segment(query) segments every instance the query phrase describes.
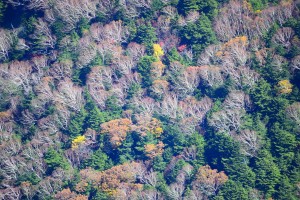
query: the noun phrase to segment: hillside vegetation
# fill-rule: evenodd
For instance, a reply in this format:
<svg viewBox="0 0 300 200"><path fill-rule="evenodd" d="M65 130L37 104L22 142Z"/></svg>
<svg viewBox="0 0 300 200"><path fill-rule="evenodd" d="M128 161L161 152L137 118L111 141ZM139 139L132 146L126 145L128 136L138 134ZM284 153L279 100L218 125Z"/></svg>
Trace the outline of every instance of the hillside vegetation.
<svg viewBox="0 0 300 200"><path fill-rule="evenodd" d="M0 0L0 199L7 200L43 199L74 200L281 200L298 200L300 196L300 2L291 0Z"/></svg>

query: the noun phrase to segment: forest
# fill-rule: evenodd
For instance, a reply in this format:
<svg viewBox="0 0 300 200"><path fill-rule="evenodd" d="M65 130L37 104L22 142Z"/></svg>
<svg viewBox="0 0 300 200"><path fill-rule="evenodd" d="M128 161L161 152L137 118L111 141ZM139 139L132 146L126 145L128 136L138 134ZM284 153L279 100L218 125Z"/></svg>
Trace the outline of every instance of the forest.
<svg viewBox="0 0 300 200"><path fill-rule="evenodd" d="M215 200L300 200L300 0L0 0L0 199L7 200Z"/></svg>

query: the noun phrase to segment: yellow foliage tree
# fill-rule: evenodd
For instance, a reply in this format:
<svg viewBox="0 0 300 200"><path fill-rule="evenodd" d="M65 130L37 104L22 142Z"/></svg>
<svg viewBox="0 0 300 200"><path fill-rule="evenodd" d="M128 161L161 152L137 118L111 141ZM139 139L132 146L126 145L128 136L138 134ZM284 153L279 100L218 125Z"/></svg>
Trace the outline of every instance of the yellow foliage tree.
<svg viewBox="0 0 300 200"><path fill-rule="evenodd" d="M159 44L153 44L153 48L154 52L153 56L159 60L160 57L164 55L164 51L163 50Z"/></svg>
<svg viewBox="0 0 300 200"><path fill-rule="evenodd" d="M72 149L74 149L78 148L80 144L84 143L86 141L86 137L84 136L77 136L76 138L72 140Z"/></svg>
<svg viewBox="0 0 300 200"><path fill-rule="evenodd" d="M292 92L292 88L293 86L290 82L289 80L282 80L278 82L279 92L281 94L288 94Z"/></svg>
<svg viewBox="0 0 300 200"><path fill-rule="evenodd" d="M163 149L164 145L160 140L158 143L159 144L147 144L144 146L147 157L151 158L152 159L157 156L162 154L163 153Z"/></svg>
<svg viewBox="0 0 300 200"><path fill-rule="evenodd" d="M150 133L155 135L158 139L163 132L163 131L161 123L158 119L154 118L148 119L150 118L146 118L139 116L137 118L137 125L135 127L135 131L139 132L141 135L146 136L148 131Z"/></svg>

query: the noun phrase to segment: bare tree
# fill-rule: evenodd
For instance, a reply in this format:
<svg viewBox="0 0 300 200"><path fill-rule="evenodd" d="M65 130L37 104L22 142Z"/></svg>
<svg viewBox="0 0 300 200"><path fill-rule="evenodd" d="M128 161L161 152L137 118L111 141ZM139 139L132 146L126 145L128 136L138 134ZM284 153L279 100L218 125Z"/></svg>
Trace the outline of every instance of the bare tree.
<svg viewBox="0 0 300 200"><path fill-rule="evenodd" d="M32 58L31 61L33 64L33 69L34 73L32 75L33 82L36 84L40 83L43 76L44 76L47 65L48 67L47 61L47 57L45 56L36 56Z"/></svg>
<svg viewBox="0 0 300 200"><path fill-rule="evenodd" d="M154 80L152 84L151 89L152 94L153 94L159 98L163 98L166 93L167 93L169 89L169 85L168 81L164 80Z"/></svg>
<svg viewBox="0 0 300 200"><path fill-rule="evenodd" d="M125 0L121 0L120 3L120 4L124 10L126 15L129 17L133 18L138 17L142 9L146 9L144 8L150 9L151 7L152 0L135 0L129 1Z"/></svg>
<svg viewBox="0 0 300 200"><path fill-rule="evenodd" d="M143 176L141 181L146 184L148 184L154 187L155 188L157 186L158 182L157 173L155 172L152 171L154 170L149 170L151 171L147 171Z"/></svg>
<svg viewBox="0 0 300 200"><path fill-rule="evenodd" d="M0 191L2 194L3 192L3 199L12 200L17 200L21 199L21 193L19 188L18 187L14 187L10 186L8 188L2 191Z"/></svg>
<svg viewBox="0 0 300 200"><path fill-rule="evenodd" d="M71 78L72 72L73 62L70 60L62 60L64 61L56 62L50 66L49 74L54 78L58 80L60 80L66 78Z"/></svg>
<svg viewBox="0 0 300 200"><path fill-rule="evenodd" d="M296 56L295 56L292 61L291 64L292 68L295 69L300 70L300 55Z"/></svg>
<svg viewBox="0 0 300 200"><path fill-rule="evenodd" d="M129 54L130 57L136 62L142 57L145 55L145 46L132 42L130 44L129 42L127 49L126 49Z"/></svg>
<svg viewBox="0 0 300 200"><path fill-rule="evenodd" d="M175 63L171 63L169 77L172 83L172 86L171 86L177 95L182 98L193 93L193 92L200 82L200 78L199 71L200 73L200 68L196 67L189 67L185 69L183 65L182 65L178 62L173 62Z"/></svg>
<svg viewBox="0 0 300 200"><path fill-rule="evenodd" d="M292 28L288 27L284 27L284 28L279 29L275 34L272 39L272 40L275 44L284 46L285 48L289 48L291 45L291 39L293 38L294 34L294 32Z"/></svg>
<svg viewBox="0 0 300 200"><path fill-rule="evenodd" d="M41 80L40 84L35 87L35 91L38 96L38 99L42 102L46 102L44 103L51 101L53 98L53 94L52 90L50 86L51 83L52 85L52 78L50 77L45 77Z"/></svg>
<svg viewBox="0 0 300 200"><path fill-rule="evenodd" d="M166 94L164 98L159 107L159 110L161 114L169 117L173 119L180 118L182 118L183 114L184 113L180 113L179 108L179 101L177 95L173 93L169 94Z"/></svg>
<svg viewBox="0 0 300 200"><path fill-rule="evenodd" d="M150 189L152 190L145 190L141 192L140 197L143 200L164 200L164 199L160 192L155 189Z"/></svg>
<svg viewBox="0 0 300 200"><path fill-rule="evenodd" d="M78 50L77 50L79 55L78 57L78 61L76 66L80 68L82 68L86 66L96 57L97 53L97 48L95 43L93 43L93 42L89 36L83 36L79 41L78 46Z"/></svg>
<svg viewBox="0 0 300 200"><path fill-rule="evenodd" d="M199 66L200 73L200 77L206 82L204 83L211 87L216 88L222 85L223 85L224 79L221 73L221 68L216 66L201 66L200 68Z"/></svg>
<svg viewBox="0 0 300 200"><path fill-rule="evenodd" d="M246 156L255 157L257 153L261 146L261 139L254 130L242 130L239 134L235 134L234 137L241 143L241 147L242 153L246 155Z"/></svg>
<svg viewBox="0 0 300 200"><path fill-rule="evenodd" d="M223 104L223 107L226 109L243 109L247 110L250 106L251 104L249 95L246 94L242 91L233 91L229 93L229 94L226 98Z"/></svg>
<svg viewBox="0 0 300 200"><path fill-rule="evenodd" d="M128 33L127 27L123 26L122 21L118 20L120 21L112 21L111 23L107 24L104 26L101 25L96 23L91 26L90 31L93 38L98 42L105 41L105 40L115 44L119 44L123 42L126 42L129 32Z"/></svg>
<svg viewBox="0 0 300 200"><path fill-rule="evenodd" d="M164 36L165 36L169 33L170 29L171 18L167 16L162 15L158 18L157 23L157 27L156 31L158 36L160 37L158 38L164 38Z"/></svg>
<svg viewBox="0 0 300 200"><path fill-rule="evenodd" d="M179 106L180 108L184 113L186 117L192 117L197 120L198 123L201 123L206 113L209 111L213 104L211 99L207 97L204 97L201 101L197 101L194 97L188 97L190 98L186 98L184 101L180 101Z"/></svg>
<svg viewBox="0 0 300 200"><path fill-rule="evenodd" d="M221 13L215 22L214 27L215 32L222 41L226 41L235 36L235 32L233 28L231 27L231 23L227 15L221 15Z"/></svg>
<svg viewBox="0 0 300 200"><path fill-rule="evenodd" d="M108 40L104 40L100 42L97 45L97 51L100 55L103 63L107 62L108 58L112 56L112 54L117 47L112 42Z"/></svg>
<svg viewBox="0 0 300 200"><path fill-rule="evenodd" d="M175 7L171 6L167 6L162 9L162 13L168 16L172 19L174 19L177 13L177 9Z"/></svg>
<svg viewBox="0 0 300 200"><path fill-rule="evenodd" d="M21 0L7 0L7 2L13 6L19 6L24 5L24 2Z"/></svg>
<svg viewBox="0 0 300 200"><path fill-rule="evenodd" d="M35 187L29 182L22 182L20 185L20 187L23 197L25 196L28 199L32 199L33 197L36 193Z"/></svg>
<svg viewBox="0 0 300 200"><path fill-rule="evenodd" d="M137 97L132 100L132 105L134 105L136 110L144 116L151 117L154 112L155 112L157 105L155 102L155 100L149 97L144 98L140 97Z"/></svg>
<svg viewBox="0 0 300 200"><path fill-rule="evenodd" d="M65 156L69 162L73 167L79 167L82 163L83 160L89 159L92 153L91 149L85 145L83 144L84 145L79 145L79 147L75 149L71 149L67 150L64 152Z"/></svg>
<svg viewBox="0 0 300 200"><path fill-rule="evenodd" d="M220 61L219 57L217 55L218 52L220 52L221 46L219 45L209 45L209 46L205 48L204 52L201 54L200 55L197 61L197 64L202 66L205 65L215 65L219 63Z"/></svg>
<svg viewBox="0 0 300 200"><path fill-rule="evenodd" d="M19 86L21 86L25 93L25 94L29 94L29 93L32 89L31 83L31 79L32 67L28 61L13 61L9 66L9 75L14 83Z"/></svg>
<svg viewBox="0 0 300 200"><path fill-rule="evenodd" d="M49 132L49 134L54 134L59 131L59 127L58 127L56 122L54 116L48 116L45 118L43 118L38 121L38 126L43 130L48 130Z"/></svg>
<svg viewBox="0 0 300 200"><path fill-rule="evenodd" d="M97 6L97 1L93 0L92 1L86 0L64 0L66 1L55 0L54 3L54 8L55 14L56 14L61 17L64 22L66 22L66 30L71 30L75 28L77 23L80 19L85 18L89 20L95 17L96 16Z"/></svg>
<svg viewBox="0 0 300 200"><path fill-rule="evenodd" d="M11 48L12 48L13 40L13 34L10 32L4 29L0 29L0 60L6 60L8 58L8 54Z"/></svg>
<svg viewBox="0 0 300 200"><path fill-rule="evenodd" d="M179 200L182 199L185 189L185 187L183 183L179 183L175 182L176 183L172 183L167 189L167 193L168 197L175 200Z"/></svg>
<svg viewBox="0 0 300 200"><path fill-rule="evenodd" d="M28 2L27 8L28 7L29 9L40 10L44 10L49 8L49 0L24 0Z"/></svg>
<svg viewBox="0 0 300 200"><path fill-rule="evenodd" d="M2 160L0 167L0 171L5 180L11 180L16 181L19 176L21 172L21 168L27 165L21 160L21 159L17 157L13 157L1 156L1 160Z"/></svg>
<svg viewBox="0 0 300 200"><path fill-rule="evenodd" d="M274 55L272 61L272 65L274 66L275 70L281 71L282 69L283 71L283 66L287 63L287 59L286 59L282 56L278 55Z"/></svg>
<svg viewBox="0 0 300 200"><path fill-rule="evenodd" d="M88 89L91 95L96 102L99 106L104 108L105 106L105 102L109 95L111 93L105 90L112 87L112 73L111 68L105 68L100 66L98 67L94 67L88 76L87 83Z"/></svg>
<svg viewBox="0 0 300 200"><path fill-rule="evenodd" d="M295 2L293 1L281 1L279 6L277 6L277 11L276 16L278 23L279 21L280 26L282 26L288 19L292 17L292 14L295 8Z"/></svg>
<svg viewBox="0 0 300 200"><path fill-rule="evenodd" d="M53 49L54 49L56 43L56 39L55 35L53 35L49 27L49 24L42 19L40 17L37 22L35 24L35 31L31 37L33 39L37 41L37 43L42 50L47 51L48 48Z"/></svg>
<svg viewBox="0 0 300 200"><path fill-rule="evenodd" d="M38 187L38 196L41 198L49 196L56 195L54 194L62 189L63 182L61 181L63 180L56 179L49 177L48 177L39 182Z"/></svg>
<svg viewBox="0 0 300 200"><path fill-rule="evenodd" d="M287 115L290 119L292 119L297 125L299 129L300 127L300 103L296 102L295 102L286 109Z"/></svg>
<svg viewBox="0 0 300 200"><path fill-rule="evenodd" d="M69 124L70 114L71 116L70 110L65 107L65 106L60 105L58 106L57 107L58 112L54 115L54 119L60 129L61 128L63 130L67 130Z"/></svg>
<svg viewBox="0 0 300 200"><path fill-rule="evenodd" d="M60 82L58 86L58 91L56 91L54 92L55 102L64 106L68 107L72 110L76 112L78 112L81 108L83 104L82 88L79 87L74 85L71 80L67 79L65 80Z"/></svg>
<svg viewBox="0 0 300 200"><path fill-rule="evenodd" d="M195 189L191 190L189 194L187 195L189 196L185 196L184 200L203 200L207 199L203 193L199 190L198 189Z"/></svg>
<svg viewBox="0 0 300 200"><path fill-rule="evenodd" d="M241 119L243 115L243 111L241 110L235 109L223 109L223 110L213 113L210 119L209 120L209 124L214 127L217 131L228 133L229 133L232 131L238 131L240 127L241 123Z"/></svg>
<svg viewBox="0 0 300 200"><path fill-rule="evenodd" d="M131 69L135 68L136 64L133 59L132 57L126 56L121 56L119 60L120 61L116 63L117 68L120 73L121 71L121 73L126 75L131 73Z"/></svg>
<svg viewBox="0 0 300 200"><path fill-rule="evenodd" d="M21 113L21 120L20 120L22 124L26 126L30 126L34 124L35 124L36 120L32 112L30 112L27 108L25 111L24 109Z"/></svg>
<svg viewBox="0 0 300 200"><path fill-rule="evenodd" d="M248 28L246 27L251 27L250 22L251 24L251 20L249 17L250 12L247 6L241 2L239 1L230 1L222 10L221 8L220 14L216 20L215 23L214 27L218 37L223 41L226 41L238 35L247 35L247 33L249 37Z"/></svg>
<svg viewBox="0 0 300 200"><path fill-rule="evenodd" d="M189 147L185 147L182 153L183 159L187 161L191 161L196 159L197 153L197 147L193 145Z"/></svg>

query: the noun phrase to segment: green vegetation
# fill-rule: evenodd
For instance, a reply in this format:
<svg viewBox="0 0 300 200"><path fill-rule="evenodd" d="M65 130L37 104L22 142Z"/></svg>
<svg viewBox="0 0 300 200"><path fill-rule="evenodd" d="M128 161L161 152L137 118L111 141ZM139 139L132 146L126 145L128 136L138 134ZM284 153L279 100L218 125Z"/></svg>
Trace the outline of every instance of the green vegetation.
<svg viewBox="0 0 300 200"><path fill-rule="evenodd" d="M131 1L109 0L78 0L8 1L0 0L0 185L0 196L6 199L82 199L86 200L143 199L173 200L177 199L236 200L295 200L300 198L300 15L299 1L281 0L139 0Z"/></svg>

